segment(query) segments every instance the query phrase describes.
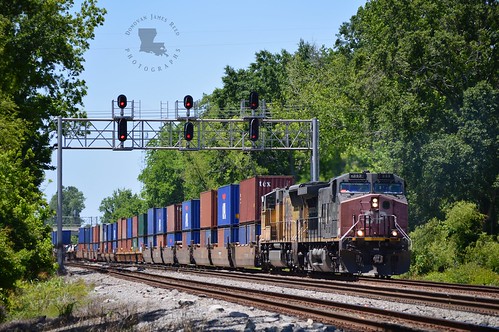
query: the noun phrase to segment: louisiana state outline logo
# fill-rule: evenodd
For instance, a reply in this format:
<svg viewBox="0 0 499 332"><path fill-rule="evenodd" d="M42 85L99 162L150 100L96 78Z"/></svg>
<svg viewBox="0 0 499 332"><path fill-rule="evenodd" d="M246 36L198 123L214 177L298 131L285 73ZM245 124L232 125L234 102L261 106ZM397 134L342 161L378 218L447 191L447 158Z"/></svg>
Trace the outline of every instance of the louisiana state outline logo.
<svg viewBox="0 0 499 332"><path fill-rule="evenodd" d="M165 72L179 60L181 51L178 45L180 36L180 32L174 22L166 17L154 14L139 16L128 27L125 32L128 42L125 51L127 59L134 68L147 73L158 73Z"/></svg>

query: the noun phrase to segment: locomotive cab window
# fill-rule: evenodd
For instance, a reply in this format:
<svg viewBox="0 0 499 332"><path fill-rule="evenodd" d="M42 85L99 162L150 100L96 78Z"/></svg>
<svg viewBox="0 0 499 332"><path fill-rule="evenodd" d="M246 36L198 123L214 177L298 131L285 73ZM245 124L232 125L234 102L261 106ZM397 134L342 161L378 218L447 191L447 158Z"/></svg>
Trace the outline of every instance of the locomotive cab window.
<svg viewBox="0 0 499 332"><path fill-rule="evenodd" d="M403 193L403 188L401 183L375 183L374 186L374 191L375 193L379 193L395 195L402 195Z"/></svg>
<svg viewBox="0 0 499 332"><path fill-rule="evenodd" d="M340 183L340 193L369 193L371 190L370 183L364 182L358 183L360 182L342 182L344 183Z"/></svg>

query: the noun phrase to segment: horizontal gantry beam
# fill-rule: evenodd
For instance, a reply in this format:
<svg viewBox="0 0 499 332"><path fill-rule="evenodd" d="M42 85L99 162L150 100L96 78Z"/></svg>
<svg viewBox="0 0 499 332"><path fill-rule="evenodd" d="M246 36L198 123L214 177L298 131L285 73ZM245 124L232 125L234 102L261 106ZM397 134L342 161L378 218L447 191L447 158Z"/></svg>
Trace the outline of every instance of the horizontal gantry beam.
<svg viewBox="0 0 499 332"><path fill-rule="evenodd" d="M68 118L62 119L63 132L62 149L85 149L138 150L159 149L196 150L311 150L313 137L313 120L283 120L259 118L259 134L256 142L249 139L249 119L205 119L197 118L161 119L136 119L124 117L115 117L114 119ZM125 141L118 140L118 122L119 118L125 118L127 122L127 137ZM184 124L188 121L194 124L194 134L192 140L188 141L184 139Z"/></svg>

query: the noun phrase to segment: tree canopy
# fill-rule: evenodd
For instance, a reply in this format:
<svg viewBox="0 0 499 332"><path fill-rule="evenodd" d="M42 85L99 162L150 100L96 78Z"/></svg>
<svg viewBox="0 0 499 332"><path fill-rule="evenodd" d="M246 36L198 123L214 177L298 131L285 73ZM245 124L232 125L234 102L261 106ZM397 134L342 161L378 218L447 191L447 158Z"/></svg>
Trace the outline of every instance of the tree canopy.
<svg viewBox="0 0 499 332"><path fill-rule="evenodd" d="M85 199L84 194L75 187L71 186L65 187L63 185L62 192L62 209L63 223L70 223L80 225L82 224L82 219L80 218L80 214L85 207ZM49 205L54 214L57 212L58 196L58 192L52 196Z"/></svg>
<svg viewBox="0 0 499 332"><path fill-rule="evenodd" d="M4 300L7 292L15 287L19 279L33 280L54 271L50 230L44 223L50 216L50 209L39 187L43 179L45 170L49 168L51 153L49 142L55 128L52 120L55 115L74 116L79 114L78 108L86 91L85 83L79 77L83 70L84 53L88 48L88 40L94 37L94 29L102 23L105 11L97 7L94 0L83 0L80 8L75 8L73 1L46 1L28 0L14 1L0 0L0 120L0 301Z"/></svg>

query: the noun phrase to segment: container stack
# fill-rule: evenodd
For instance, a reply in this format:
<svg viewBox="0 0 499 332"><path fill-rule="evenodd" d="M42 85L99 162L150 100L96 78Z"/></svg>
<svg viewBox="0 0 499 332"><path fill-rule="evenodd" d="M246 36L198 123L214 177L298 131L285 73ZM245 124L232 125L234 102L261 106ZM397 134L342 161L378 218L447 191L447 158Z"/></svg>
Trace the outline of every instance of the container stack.
<svg viewBox="0 0 499 332"><path fill-rule="evenodd" d="M200 193L200 242L201 246L207 246L212 245L217 243L217 190L211 190Z"/></svg>
<svg viewBox="0 0 499 332"><path fill-rule="evenodd" d="M294 184L293 176L257 176L242 181L238 184L231 184L212 190L202 192L199 199L193 199L185 201L181 204L174 204L167 207L153 208L148 209L147 213L129 218L121 218L114 223L80 228L78 234L78 238L81 250L86 252L115 253L124 253L143 252L144 247L150 249L171 247L181 243L183 248L195 244L204 248L210 246L226 247L231 243L242 245L256 244L261 233L269 231L278 232L278 230L269 230L262 228L261 213L262 197L278 188L286 188Z"/></svg>
<svg viewBox="0 0 499 332"><path fill-rule="evenodd" d="M118 252L128 252L130 247L127 246L127 219L125 218L119 218L116 224L117 230L117 248Z"/></svg>
<svg viewBox="0 0 499 332"><path fill-rule="evenodd" d="M166 247L167 243L166 235L167 231L167 209L165 208L156 208L156 214L155 212L156 217L155 221L156 231L155 235L156 239L155 242L157 247Z"/></svg>
<svg viewBox="0 0 499 332"><path fill-rule="evenodd" d="M239 204L240 208L239 229L239 244L245 244L256 243L258 237L261 233L261 200L262 196L277 188L285 188L294 184L293 176L257 176L252 178L247 179L240 182L240 200Z"/></svg>
<svg viewBox="0 0 499 332"><path fill-rule="evenodd" d="M239 241L239 231L238 227L239 225L239 184L231 184L219 188L217 194L217 223L218 231L217 238L219 246L226 246L230 243L237 242Z"/></svg>
<svg viewBox="0 0 499 332"><path fill-rule="evenodd" d="M182 203L182 244L184 247L193 244L200 244L200 199L192 199Z"/></svg>
<svg viewBox="0 0 499 332"><path fill-rule="evenodd" d="M168 219L167 228L167 246L170 247L174 246L178 242L182 241L182 204L175 204L167 207L167 221Z"/></svg>
<svg viewBox="0 0 499 332"><path fill-rule="evenodd" d="M156 247L156 215L156 209L154 208L149 208L147 214L147 228L145 231L146 236L145 237L145 247L149 248L153 248Z"/></svg>
<svg viewBox="0 0 499 332"><path fill-rule="evenodd" d="M146 245L148 232L147 234L148 228L147 230L148 224L148 214L139 214L138 217L138 231L137 244L137 248L138 248L140 252L144 247Z"/></svg>

